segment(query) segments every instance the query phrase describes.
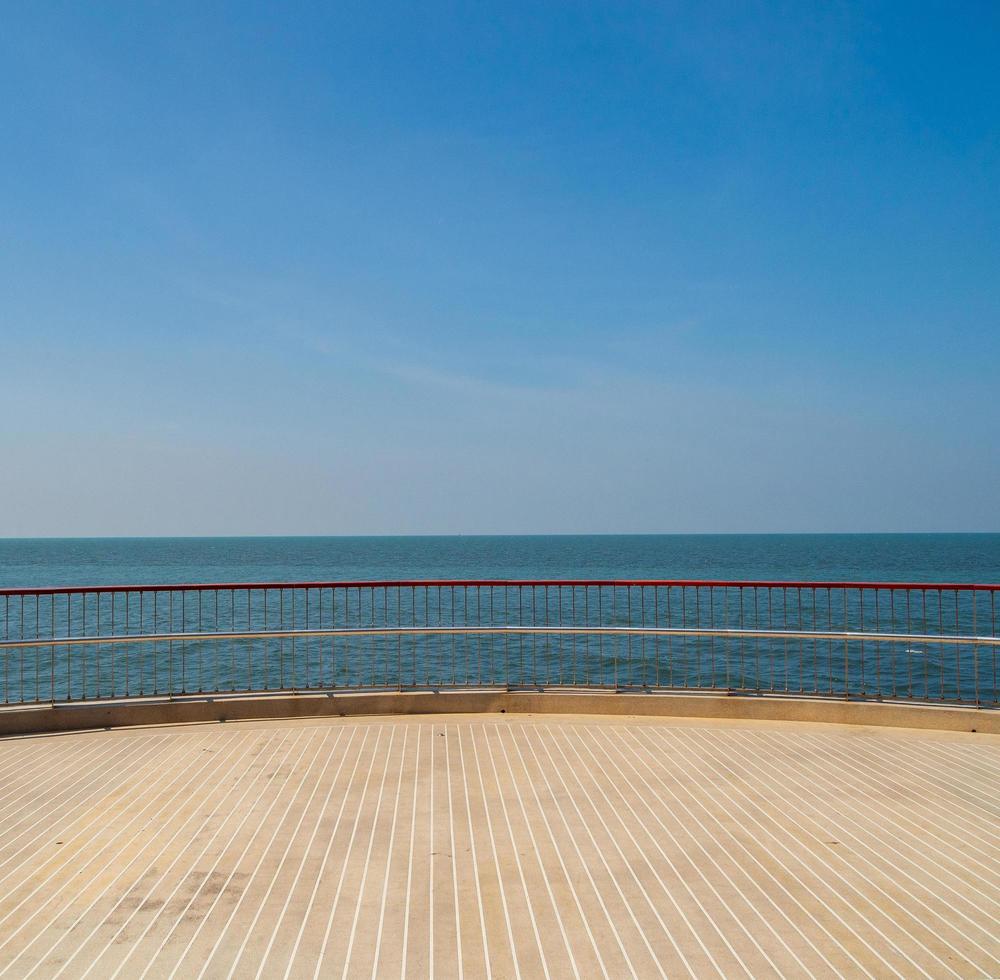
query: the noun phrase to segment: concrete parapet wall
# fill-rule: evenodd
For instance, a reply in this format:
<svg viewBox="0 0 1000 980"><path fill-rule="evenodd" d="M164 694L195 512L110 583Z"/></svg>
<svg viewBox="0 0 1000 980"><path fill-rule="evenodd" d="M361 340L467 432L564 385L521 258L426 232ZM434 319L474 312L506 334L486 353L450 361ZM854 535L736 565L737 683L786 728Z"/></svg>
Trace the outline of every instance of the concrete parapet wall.
<svg viewBox="0 0 1000 980"><path fill-rule="evenodd" d="M18 707L0 709L0 736L141 726L291 718L457 713L539 713L828 723L1000 734L1000 711L977 708L796 698L708 695L658 692L630 693L583 691L512 692L491 690L468 691L323 693L202 696Z"/></svg>

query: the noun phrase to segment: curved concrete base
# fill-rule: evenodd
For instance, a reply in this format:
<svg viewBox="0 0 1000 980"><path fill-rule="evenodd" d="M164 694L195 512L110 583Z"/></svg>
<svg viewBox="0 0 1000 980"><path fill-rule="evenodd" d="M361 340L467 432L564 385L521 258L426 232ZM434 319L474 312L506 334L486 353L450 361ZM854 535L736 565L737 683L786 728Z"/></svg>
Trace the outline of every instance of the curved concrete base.
<svg viewBox="0 0 1000 980"><path fill-rule="evenodd" d="M344 716L464 713L539 713L809 722L1000 734L1000 711L960 707L797 698L737 696L657 692L627 693L566 690L539 692L480 690L476 691L330 693L192 697L169 699L131 699L127 701L16 707L0 710L0 736L140 726L222 722L226 721Z"/></svg>

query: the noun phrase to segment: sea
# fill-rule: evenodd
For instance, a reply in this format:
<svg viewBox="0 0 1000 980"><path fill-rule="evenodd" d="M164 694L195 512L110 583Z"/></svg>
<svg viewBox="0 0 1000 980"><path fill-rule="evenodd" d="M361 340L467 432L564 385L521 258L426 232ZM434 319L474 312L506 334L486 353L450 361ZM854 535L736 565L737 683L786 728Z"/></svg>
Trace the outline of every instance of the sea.
<svg viewBox="0 0 1000 980"><path fill-rule="evenodd" d="M0 539L0 588L229 582L431 579L612 579L619 578L1000 583L1000 533L952 533L948 534L690 534L652 535L251 537Z"/></svg>

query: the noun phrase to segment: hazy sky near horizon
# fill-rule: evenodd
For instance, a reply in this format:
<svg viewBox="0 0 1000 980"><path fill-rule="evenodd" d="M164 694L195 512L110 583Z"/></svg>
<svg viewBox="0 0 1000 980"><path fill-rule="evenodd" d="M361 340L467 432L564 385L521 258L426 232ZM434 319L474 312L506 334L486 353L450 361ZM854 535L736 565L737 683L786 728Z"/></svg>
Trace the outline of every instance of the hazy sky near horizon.
<svg viewBox="0 0 1000 980"><path fill-rule="evenodd" d="M983 3L572 3L198 2L69 4L5 4L0 41L0 536L301 533L955 530L1000 530L1000 5Z"/></svg>

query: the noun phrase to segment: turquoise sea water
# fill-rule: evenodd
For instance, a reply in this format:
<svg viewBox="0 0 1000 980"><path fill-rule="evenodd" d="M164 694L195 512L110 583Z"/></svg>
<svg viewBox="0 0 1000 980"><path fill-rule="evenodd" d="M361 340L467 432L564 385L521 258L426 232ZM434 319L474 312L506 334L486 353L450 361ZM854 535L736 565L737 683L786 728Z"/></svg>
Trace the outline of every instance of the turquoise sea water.
<svg viewBox="0 0 1000 980"><path fill-rule="evenodd" d="M95 539L0 539L0 587L119 584L155 584L211 582L433 578L695 578L730 579L1000 582L1000 533L986 534L738 535L299 537Z"/></svg>

